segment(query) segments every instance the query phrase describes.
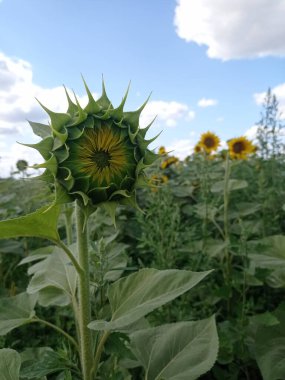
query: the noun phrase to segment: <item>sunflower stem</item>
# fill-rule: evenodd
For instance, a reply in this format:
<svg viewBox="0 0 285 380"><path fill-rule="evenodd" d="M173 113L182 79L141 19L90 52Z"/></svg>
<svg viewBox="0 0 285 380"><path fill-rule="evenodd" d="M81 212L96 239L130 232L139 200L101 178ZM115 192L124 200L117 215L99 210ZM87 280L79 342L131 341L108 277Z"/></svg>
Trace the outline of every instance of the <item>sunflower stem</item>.
<svg viewBox="0 0 285 380"><path fill-rule="evenodd" d="M230 166L229 154L227 153L226 157L225 166L224 192L224 240L226 244L225 247L224 251L225 265L225 271L224 275L225 279L225 282L228 287L230 287L231 278L230 280L231 272L231 256L229 248L230 243L229 224L228 214L229 204L229 184L231 167ZM230 297L229 295L227 309L228 309L228 313L230 313Z"/></svg>
<svg viewBox="0 0 285 380"><path fill-rule="evenodd" d="M77 202L76 204L77 239L78 258L82 271L79 275L78 292L78 302L79 300L78 316L80 339L79 343L80 347L82 372L83 376L83 380L91 380L92 356L92 337L91 330L87 327L91 320L90 293L89 255L88 248L88 238L87 225L84 225L84 213L82 208Z"/></svg>

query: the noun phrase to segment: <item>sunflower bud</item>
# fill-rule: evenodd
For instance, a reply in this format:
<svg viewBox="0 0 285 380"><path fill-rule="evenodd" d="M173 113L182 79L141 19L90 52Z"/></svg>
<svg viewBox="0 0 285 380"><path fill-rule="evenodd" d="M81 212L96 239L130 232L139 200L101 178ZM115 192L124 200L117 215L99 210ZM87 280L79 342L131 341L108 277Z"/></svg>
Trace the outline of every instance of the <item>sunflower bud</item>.
<svg viewBox="0 0 285 380"><path fill-rule="evenodd" d="M139 128L139 117L147 101L135 112L124 112L123 108L127 97L128 89L119 107L114 108L106 94L104 82L102 88L102 95L96 102L84 80L85 87L88 97L88 105L83 110L76 97L74 103L65 88L68 104L67 113L56 113L48 109L40 103L50 118L50 125L29 122L35 134L44 139L37 144L24 144L38 150L46 162L33 167L46 169L44 173L38 178L55 184L56 194L55 203L66 203L77 199L85 205L96 206L103 203L111 202L135 205L135 191L138 186L147 183L144 173L144 169L155 161L157 157L155 153L147 149L148 145L157 137L146 141L145 136L151 124L143 129Z"/></svg>

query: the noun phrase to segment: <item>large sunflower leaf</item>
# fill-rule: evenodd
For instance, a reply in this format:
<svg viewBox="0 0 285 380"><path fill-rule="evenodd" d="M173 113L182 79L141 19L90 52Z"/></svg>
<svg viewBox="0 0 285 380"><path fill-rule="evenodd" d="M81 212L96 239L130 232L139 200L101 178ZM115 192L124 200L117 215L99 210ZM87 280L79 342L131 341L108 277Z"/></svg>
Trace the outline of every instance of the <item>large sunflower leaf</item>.
<svg viewBox="0 0 285 380"><path fill-rule="evenodd" d="M207 319L195 322L191 321L175 323L146 329L134 332L130 336L130 347L134 354L146 370L145 380L157 380L161 379L168 380L193 380L210 370L216 360L218 351L218 338L214 316Z"/></svg>
<svg viewBox="0 0 285 380"><path fill-rule="evenodd" d="M68 305L71 301L72 297L74 297L76 290L77 274L75 269L70 260L64 252L57 247L53 247L52 252L48 255L44 257L37 256L41 261L30 267L28 273L33 275L27 289L28 294L34 294L38 293L39 297L38 301L43 306L48 306L52 305L63 306ZM21 263L28 262L25 258Z"/></svg>
<svg viewBox="0 0 285 380"><path fill-rule="evenodd" d="M117 330L129 325L159 307L174 299L187 291L193 287L212 271L200 272L194 272L183 270L167 270L143 269L127 277L118 280L109 287L108 296L112 312L112 317L110 322L104 321L94 321L89 324L90 328L96 330Z"/></svg>
<svg viewBox="0 0 285 380"><path fill-rule="evenodd" d="M59 241L59 237L57 229L57 224L60 211L59 206L45 206L28 215L12 219L5 220L0 222L0 239L22 237L39 237L55 241Z"/></svg>
<svg viewBox="0 0 285 380"><path fill-rule="evenodd" d="M1 349L0 350L0 378L4 380L19 380L19 375L21 363L21 359L20 354L16 351L11 349L5 348Z"/></svg>
<svg viewBox="0 0 285 380"><path fill-rule="evenodd" d="M35 314L34 309L36 303L37 297L34 295L29 295L26 293L21 293L13 297L4 298L0 299L0 335L4 335L15 328L30 322Z"/></svg>

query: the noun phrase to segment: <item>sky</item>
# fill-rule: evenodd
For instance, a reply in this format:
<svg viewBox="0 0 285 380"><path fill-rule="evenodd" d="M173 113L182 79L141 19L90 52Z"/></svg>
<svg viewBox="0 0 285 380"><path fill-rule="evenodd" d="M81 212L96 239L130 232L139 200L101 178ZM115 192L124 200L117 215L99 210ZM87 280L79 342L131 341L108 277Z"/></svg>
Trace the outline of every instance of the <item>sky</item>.
<svg viewBox="0 0 285 380"><path fill-rule="evenodd" d="M150 138L162 132L150 148L154 149L163 146L181 159L189 155L203 132L211 131L219 135L222 141L243 135L254 138L255 125L260 119L262 104L266 91L270 87L277 96L281 118L285 118L285 0L143 0L0 0L0 177L9 176L18 159L25 159L30 165L43 162L40 155L34 150L19 143L36 143L39 139L34 136L27 120L44 123L49 120L35 98L55 112L66 112L67 106L63 83L70 92L74 91L83 107L87 101L81 74L96 97L100 96L103 75L107 93L114 106L119 104L131 80L131 85L127 102L125 107L126 111L138 109L151 93L150 99L141 116L140 126L144 127L156 116L155 120L148 134Z"/></svg>

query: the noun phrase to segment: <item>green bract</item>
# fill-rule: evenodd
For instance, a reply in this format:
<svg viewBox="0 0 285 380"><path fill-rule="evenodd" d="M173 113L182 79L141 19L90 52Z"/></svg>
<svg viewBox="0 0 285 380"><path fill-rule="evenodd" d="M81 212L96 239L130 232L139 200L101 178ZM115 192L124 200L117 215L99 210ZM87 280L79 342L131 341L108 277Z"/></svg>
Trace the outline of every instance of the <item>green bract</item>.
<svg viewBox="0 0 285 380"><path fill-rule="evenodd" d="M85 205L95 206L106 202L135 204L135 191L138 186L145 182L144 168L153 163L157 157L155 153L147 149L148 145L155 139L145 140L145 135L152 123L142 130L139 126L139 117L147 101L135 112L124 112L123 108L127 97L128 89L119 107L114 108L106 94L104 81L102 87L102 95L96 102L84 81L85 88L89 99L87 106L83 109L75 96L75 104L71 99L65 88L65 90L69 106L66 113L56 113L48 109L40 103L50 118L50 125L47 125L31 122L34 133L43 138L41 142L34 144L24 144L38 150L46 162L34 166L38 168L46 168L45 172L38 178L55 184L56 194L55 203L61 203L70 202L76 199L80 200Z"/></svg>

